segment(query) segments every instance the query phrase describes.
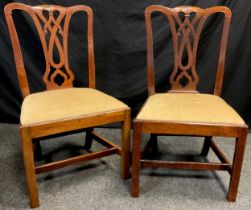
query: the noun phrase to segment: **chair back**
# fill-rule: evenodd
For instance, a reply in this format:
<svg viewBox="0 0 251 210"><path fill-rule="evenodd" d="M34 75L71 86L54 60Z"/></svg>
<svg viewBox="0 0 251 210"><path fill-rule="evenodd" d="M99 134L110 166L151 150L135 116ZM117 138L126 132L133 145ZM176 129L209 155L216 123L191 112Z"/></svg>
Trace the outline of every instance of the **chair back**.
<svg viewBox="0 0 251 210"><path fill-rule="evenodd" d="M229 28L231 17L231 11L229 8L222 6L217 6L206 9L190 6L181 6L173 8L157 5L153 5L146 8L145 13L147 40L147 66L148 88L149 96L155 93L154 63L153 39L152 24L152 12L159 12L163 14L167 17L172 35L174 58L174 67L170 77L171 88L170 92L197 92L196 90L199 79L196 69L196 57L200 36L204 25L209 16L216 13L224 13L224 23L220 45L218 65L216 73L216 79L215 83L214 94L219 95L221 94L223 80L226 48L228 38ZM185 64L184 65L184 57L185 58Z"/></svg>
<svg viewBox="0 0 251 210"><path fill-rule="evenodd" d="M93 13L91 8L87 6L81 5L69 7L65 7L52 5L30 6L19 3L10 3L5 8L5 15L9 30L13 48L16 67L19 81L23 97L24 97L30 94L30 90L27 78L26 71L15 24L14 23L12 14L14 10L21 10L29 14L33 21L38 32L41 42L46 64L45 72L43 76L43 80L48 90L52 89L72 87L73 85L74 75L69 67L68 56L68 38L69 26L72 15L78 12L82 12L86 13L88 18L87 31L88 59L89 88L95 88L95 71L93 37ZM56 62L54 56L55 48L58 52L58 57ZM56 77L60 77L61 81L60 83L56 81Z"/></svg>

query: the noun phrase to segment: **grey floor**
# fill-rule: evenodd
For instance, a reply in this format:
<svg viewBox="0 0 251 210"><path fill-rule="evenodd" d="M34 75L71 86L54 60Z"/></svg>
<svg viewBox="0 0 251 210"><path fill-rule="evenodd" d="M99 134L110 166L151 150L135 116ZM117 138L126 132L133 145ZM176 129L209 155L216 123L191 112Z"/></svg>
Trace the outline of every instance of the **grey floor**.
<svg viewBox="0 0 251 210"><path fill-rule="evenodd" d="M140 179L141 191L141 196L137 199L130 198L130 180L126 181L121 180L119 174L119 156L112 156L51 172L38 176L38 182L40 197L40 209L48 210L65 209L110 209L118 210L121 209L142 209L146 210L175 209L179 210L188 209L241 209L246 210L251 209L251 142L250 135L247 144L237 202L233 203L227 202L226 197L229 179L229 175L225 172L194 171L188 170L146 169L142 170ZM29 205L23 168L18 129L17 125L0 124L0 195L0 209L29 209ZM202 145L202 139L191 140L191 138L177 137L161 137L159 141L159 147L160 149L159 158L177 159L182 155L183 159L190 160L200 159L199 155ZM73 155L81 152L80 148L83 144L84 134L67 135L60 139L43 140L42 145L42 149L47 154L47 158L57 159L67 155ZM229 158L232 157L234 141L230 139L217 138L216 140ZM120 130L116 129L98 129L99 134L100 133L117 143L120 135ZM216 160L211 151L208 158L211 160ZM93 149L99 149L99 146L94 145ZM144 136L145 141L149 136Z"/></svg>

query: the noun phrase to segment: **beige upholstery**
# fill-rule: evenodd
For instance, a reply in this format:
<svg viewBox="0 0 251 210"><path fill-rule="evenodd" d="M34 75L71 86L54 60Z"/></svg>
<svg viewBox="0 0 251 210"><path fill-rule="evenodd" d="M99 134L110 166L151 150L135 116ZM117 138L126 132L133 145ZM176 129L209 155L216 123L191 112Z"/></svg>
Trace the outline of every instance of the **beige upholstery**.
<svg viewBox="0 0 251 210"><path fill-rule="evenodd" d="M61 89L41 92L29 95L25 98L22 105L21 116L21 125L25 125L41 123L45 122L78 117L84 115L88 115L110 111L120 110L128 108L125 104L114 98L106 94L94 89L86 88L69 88L65 89Z"/></svg>
<svg viewBox="0 0 251 210"><path fill-rule="evenodd" d="M228 105L223 99L215 95L203 94L179 93L166 93L162 94L157 94L150 96L142 109L135 120L146 120L169 121L187 122L216 123L239 124L244 125L244 122L241 117L237 114L235 110Z"/></svg>

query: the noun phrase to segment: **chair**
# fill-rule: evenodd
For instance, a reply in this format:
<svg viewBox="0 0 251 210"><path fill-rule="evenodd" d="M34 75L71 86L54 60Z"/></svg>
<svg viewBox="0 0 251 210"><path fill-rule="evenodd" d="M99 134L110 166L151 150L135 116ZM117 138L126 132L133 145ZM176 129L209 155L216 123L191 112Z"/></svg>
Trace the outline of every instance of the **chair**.
<svg viewBox="0 0 251 210"><path fill-rule="evenodd" d="M146 8L145 13L147 40L147 69L148 89L149 97L142 108L134 121L132 165L131 197L139 197L139 184L140 168L150 167L155 168L187 169L206 170L226 170L230 175L230 181L227 199L232 202L236 201L237 194L244 152L247 133L247 126L240 116L220 97L222 87L226 49L228 35L231 16L231 11L227 7L219 6L203 9L197 7L187 6L183 6L172 8L157 5L153 5ZM215 13L224 13L224 22L222 35L220 45L218 65L217 69L215 86L213 95L198 93L196 89L199 79L195 66L196 62L196 56L199 40L203 26L208 17ZM150 140L146 146L156 152L157 138L158 135L180 135L205 137L205 139L201 155L207 156L210 147L219 159L221 163L215 162L171 161L146 159L141 153L142 135L143 133L151 135ZM167 17L172 35L174 59L174 69L170 76L171 90L166 93L155 93L154 64L152 21L152 12L159 12ZM233 163L231 164L219 147L212 139L213 136L232 137L236 139ZM183 57L187 59L182 60Z"/></svg>
<svg viewBox="0 0 251 210"><path fill-rule="evenodd" d="M20 121L20 130L22 145L23 157L31 207L34 208L39 206L39 199L36 179L36 175L45 172L85 161L116 154L121 156L121 176L124 180L129 177L130 169L129 145L130 129L130 109L127 105L112 97L95 89L95 72L94 57L93 34L93 13L90 7L81 5L69 7L65 7L49 5L43 5L34 7L18 3L10 3L5 8L5 14L12 42L17 72L18 77L24 99L22 105ZM27 79L25 67L18 37L12 14L13 10L20 10L29 14L34 22L41 41L46 63L46 68L43 79L47 89L46 91L31 94ZM82 130L86 128L86 139L84 148L88 149L91 147L93 139L105 146L104 150L85 154L58 161L40 165L35 165L33 146L40 138L63 133ZM68 59L68 29L72 15L78 12L83 12L87 14L87 24L88 62L89 84L89 88L74 88L73 85L74 76L69 66ZM121 148L94 132L94 127L115 122L122 123ZM56 48L58 51L59 62L54 60L54 54ZM61 83L57 82L57 77L61 77Z"/></svg>

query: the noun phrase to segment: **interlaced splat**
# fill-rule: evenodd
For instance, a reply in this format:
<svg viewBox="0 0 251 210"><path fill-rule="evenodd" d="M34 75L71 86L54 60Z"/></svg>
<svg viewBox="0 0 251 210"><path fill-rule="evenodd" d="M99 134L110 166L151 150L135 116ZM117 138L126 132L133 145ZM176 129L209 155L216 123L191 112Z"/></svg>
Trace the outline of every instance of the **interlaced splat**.
<svg viewBox="0 0 251 210"><path fill-rule="evenodd" d="M170 80L173 90L195 90L199 80L198 76L196 72L196 60L197 48L202 27L205 21L205 18L201 18L199 14L192 13L184 11L185 12L179 12L168 19L174 22L171 25L171 30L173 34L175 58L174 56L174 69L171 75Z"/></svg>
<svg viewBox="0 0 251 210"><path fill-rule="evenodd" d="M67 9L56 10L50 9L45 10L44 8L39 7L37 10L35 19L33 18L35 22L39 22L36 19L38 16L40 25L36 25L38 29L40 37L42 41L43 48L46 60L46 70L43 79L46 84L48 89L51 89L61 87L71 87L74 79L74 76L70 69L68 64L67 47L68 25L65 25L66 23L67 14ZM48 17L44 16L45 12L48 12ZM54 58L57 57L59 61L55 62ZM58 16L55 15L56 12L60 12ZM44 30L39 30L40 28ZM55 53L58 52L56 56Z"/></svg>
<svg viewBox="0 0 251 210"><path fill-rule="evenodd" d="M46 33L48 32L48 28L50 28L49 31L51 31L50 29L54 26L56 26L58 29L60 34L63 35L63 31L60 24L58 24L53 15L53 12L49 12L49 18L45 24L44 25L44 32Z"/></svg>

